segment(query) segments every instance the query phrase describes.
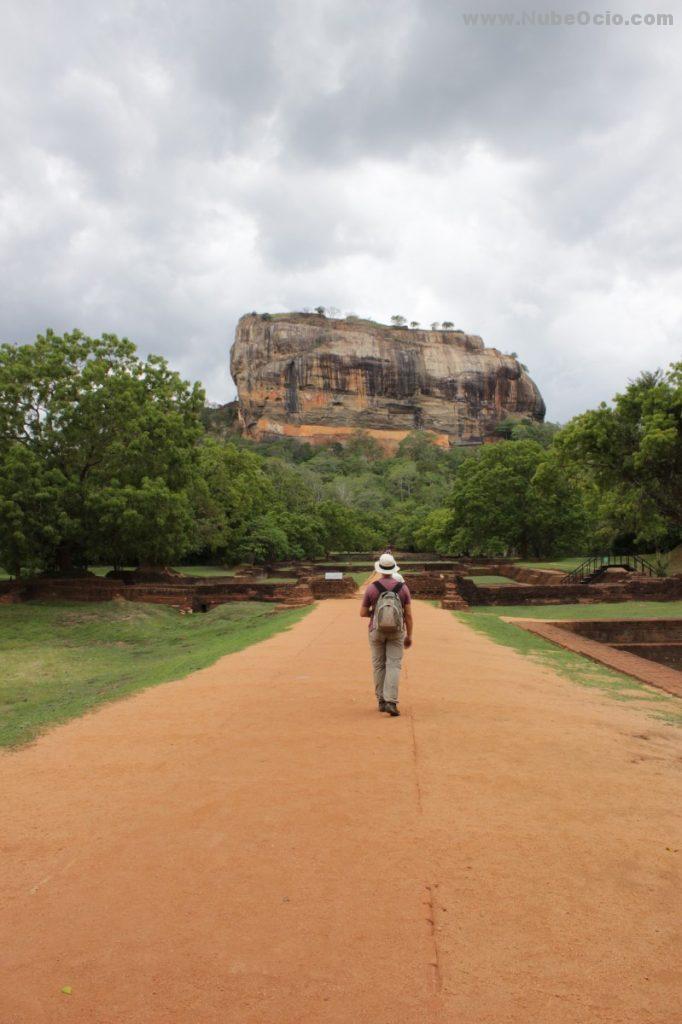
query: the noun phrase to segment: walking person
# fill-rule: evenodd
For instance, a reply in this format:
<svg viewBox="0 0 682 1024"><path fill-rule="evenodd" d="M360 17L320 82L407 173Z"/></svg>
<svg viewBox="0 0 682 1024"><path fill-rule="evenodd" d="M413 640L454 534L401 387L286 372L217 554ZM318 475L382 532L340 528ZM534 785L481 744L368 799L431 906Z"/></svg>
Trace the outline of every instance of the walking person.
<svg viewBox="0 0 682 1024"><path fill-rule="evenodd" d="M409 648L412 644L413 623L409 588L402 578L396 578L400 571L391 553L384 552L374 566L380 578L365 588L360 613L361 617L369 618L369 639L375 690L379 711L385 712L394 717L399 716L398 703L399 680L404 648Z"/></svg>

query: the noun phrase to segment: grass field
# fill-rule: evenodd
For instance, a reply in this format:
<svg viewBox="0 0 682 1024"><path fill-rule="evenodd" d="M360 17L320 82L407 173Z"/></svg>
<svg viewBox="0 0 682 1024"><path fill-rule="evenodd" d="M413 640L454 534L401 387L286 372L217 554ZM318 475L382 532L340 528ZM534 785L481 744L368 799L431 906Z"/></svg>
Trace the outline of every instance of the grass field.
<svg viewBox="0 0 682 1024"><path fill-rule="evenodd" d="M496 643L509 647L551 668L558 673L586 686L603 689L619 700L636 701L650 706L656 717L682 727L682 700L659 692L626 675L614 671L572 652L567 651L502 619L508 617L546 620L599 619L682 618L682 601L670 602L631 602L589 605L564 605L537 607L508 606L491 608L473 608L466 613L453 612L461 621L487 636Z"/></svg>
<svg viewBox="0 0 682 1024"><path fill-rule="evenodd" d="M557 569L569 572L578 567L588 556L574 556L552 561L521 561L516 564L525 567L541 569Z"/></svg>
<svg viewBox="0 0 682 1024"><path fill-rule="evenodd" d="M221 656L246 647L296 623L313 606L279 611L277 606L256 602L242 602L221 606L207 614L181 616L176 610L152 605L122 602L87 604L44 604L36 603L0 607L0 747L17 745L31 740L45 728L80 715L102 703L131 694L146 687L179 678L216 661Z"/></svg>
<svg viewBox="0 0 682 1024"><path fill-rule="evenodd" d="M362 586L368 579L372 570L368 570L366 571L356 572L354 571L349 574L354 580L358 587Z"/></svg>

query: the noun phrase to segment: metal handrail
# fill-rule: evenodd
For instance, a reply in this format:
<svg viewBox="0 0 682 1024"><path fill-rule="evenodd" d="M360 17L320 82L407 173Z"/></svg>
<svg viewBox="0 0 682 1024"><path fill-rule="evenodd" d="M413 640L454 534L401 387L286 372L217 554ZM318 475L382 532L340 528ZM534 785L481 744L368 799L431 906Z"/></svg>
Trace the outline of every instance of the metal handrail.
<svg viewBox="0 0 682 1024"><path fill-rule="evenodd" d="M562 578L562 583L585 583L595 574L610 567L622 567L634 571L638 571L646 575L655 576L657 572L650 563L638 555L624 555L608 554L589 557L577 567Z"/></svg>

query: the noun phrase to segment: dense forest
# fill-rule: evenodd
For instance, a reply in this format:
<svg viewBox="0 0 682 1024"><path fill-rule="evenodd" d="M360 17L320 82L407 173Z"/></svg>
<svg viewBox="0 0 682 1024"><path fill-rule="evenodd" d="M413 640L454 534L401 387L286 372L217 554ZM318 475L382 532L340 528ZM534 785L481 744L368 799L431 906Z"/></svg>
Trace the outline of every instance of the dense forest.
<svg viewBox="0 0 682 1024"><path fill-rule="evenodd" d="M515 555L534 558L622 550L649 551L673 547L682 537L682 362L664 371L644 372L611 402L574 418L564 426L507 421L498 427L499 442L476 448L440 449L424 431L407 435L393 456L386 456L376 441L359 430L345 446L316 447L285 438L259 444L215 430L201 387L184 382L160 357L139 358L133 343L109 334L94 340L77 332L61 337L49 332L30 346L0 346L0 565L13 574L44 570L70 571L93 564L169 564L184 560L229 564L315 557L334 551L376 549L389 544L401 549L477 555Z"/></svg>

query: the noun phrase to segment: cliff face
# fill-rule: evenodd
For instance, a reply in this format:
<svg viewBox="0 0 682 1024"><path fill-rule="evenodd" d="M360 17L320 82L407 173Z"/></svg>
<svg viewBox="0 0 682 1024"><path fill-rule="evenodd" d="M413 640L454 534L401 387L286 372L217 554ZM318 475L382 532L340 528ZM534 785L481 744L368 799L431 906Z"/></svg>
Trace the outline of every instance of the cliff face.
<svg viewBox="0 0 682 1024"><path fill-rule="evenodd" d="M240 428L253 439L293 435L314 443L345 440L354 430L365 429L391 451L410 430L432 430L441 445L481 443L492 437L497 424L508 417L542 420L546 410L538 389L516 359L484 346L480 337L452 331L426 331L387 327L365 321L329 320L319 316L298 314L277 315L268 320L252 313L240 318L231 355L231 372L238 389Z"/></svg>

